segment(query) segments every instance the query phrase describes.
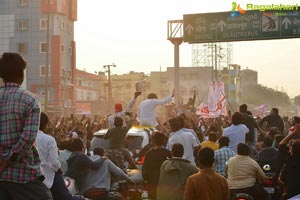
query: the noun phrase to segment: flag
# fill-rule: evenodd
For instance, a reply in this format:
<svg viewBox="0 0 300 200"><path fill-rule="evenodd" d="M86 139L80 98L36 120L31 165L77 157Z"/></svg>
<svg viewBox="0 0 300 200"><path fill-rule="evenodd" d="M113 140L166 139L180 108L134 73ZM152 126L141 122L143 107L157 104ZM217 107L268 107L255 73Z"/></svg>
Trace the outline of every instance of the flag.
<svg viewBox="0 0 300 200"><path fill-rule="evenodd" d="M254 109L255 111L256 109L259 113L259 115L262 119L262 117L266 116L267 112L267 104L263 104L259 106Z"/></svg>

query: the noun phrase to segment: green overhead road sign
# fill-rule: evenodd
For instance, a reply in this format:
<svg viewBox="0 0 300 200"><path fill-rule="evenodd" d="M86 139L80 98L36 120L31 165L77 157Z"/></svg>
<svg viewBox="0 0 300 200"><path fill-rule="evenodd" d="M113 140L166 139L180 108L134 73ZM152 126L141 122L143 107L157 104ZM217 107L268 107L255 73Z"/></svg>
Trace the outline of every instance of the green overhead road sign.
<svg viewBox="0 0 300 200"><path fill-rule="evenodd" d="M232 12L209 13L199 14L189 14L183 16L184 30L184 42L193 43L200 43L223 42L237 41L258 40L274 39L295 38L300 37L300 11L266 11L262 12L257 10L248 10L245 14L241 14L232 18L230 16Z"/></svg>

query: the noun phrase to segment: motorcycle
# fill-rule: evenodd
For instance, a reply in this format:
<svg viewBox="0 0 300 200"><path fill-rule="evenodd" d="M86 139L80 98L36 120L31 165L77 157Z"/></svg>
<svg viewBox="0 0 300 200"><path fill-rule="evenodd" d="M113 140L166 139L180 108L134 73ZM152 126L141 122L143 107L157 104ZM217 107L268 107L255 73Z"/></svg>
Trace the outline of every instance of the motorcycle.
<svg viewBox="0 0 300 200"><path fill-rule="evenodd" d="M268 200L274 200L278 199L279 187L278 189L276 177L276 173L269 164L265 164L262 168L266 176L266 179L264 183L263 184L264 189L267 191L268 195Z"/></svg>

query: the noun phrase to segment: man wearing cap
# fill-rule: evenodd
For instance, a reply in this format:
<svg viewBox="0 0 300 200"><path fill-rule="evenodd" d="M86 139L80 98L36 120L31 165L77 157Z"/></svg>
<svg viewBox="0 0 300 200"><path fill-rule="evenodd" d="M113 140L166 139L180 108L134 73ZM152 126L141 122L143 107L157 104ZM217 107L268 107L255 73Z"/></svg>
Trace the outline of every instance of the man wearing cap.
<svg viewBox="0 0 300 200"><path fill-rule="evenodd" d="M141 92L135 92L134 97L130 102L125 110L126 111L123 111L121 103L116 103L114 107L115 109L115 113L111 114L108 118L108 120L109 128L113 128L115 127L114 122L115 117L121 117L123 120L123 127L127 126L126 125L126 112L130 111L131 110L133 106L136 101L136 99L140 94L141 96Z"/></svg>

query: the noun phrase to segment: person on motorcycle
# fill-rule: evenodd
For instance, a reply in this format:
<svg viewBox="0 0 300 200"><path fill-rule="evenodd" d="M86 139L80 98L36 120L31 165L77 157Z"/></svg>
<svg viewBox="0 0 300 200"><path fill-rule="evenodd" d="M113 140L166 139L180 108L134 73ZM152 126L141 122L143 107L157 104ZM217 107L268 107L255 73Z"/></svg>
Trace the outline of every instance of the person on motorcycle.
<svg viewBox="0 0 300 200"><path fill-rule="evenodd" d="M250 149L248 145L244 143L239 143L237 147L237 155L229 159L227 165L226 169L227 179L230 191L230 196L232 197L238 193L245 193L249 194L253 196L254 200L260 200L267 199L268 195L267 191L263 187L263 186L257 183L257 181L264 182L266 178L264 173L256 161L249 157Z"/></svg>
<svg viewBox="0 0 300 200"><path fill-rule="evenodd" d="M112 183L112 176L113 176L118 179L125 180L129 183L135 184L125 172L114 164L111 160L107 159L105 159L102 165L99 169L95 170L89 170L86 176L81 189L83 195L88 198L95 199L105 199L108 192L110 191ZM103 157L104 151L103 149L99 148L95 148L93 152L94 155L90 157L93 160L97 160Z"/></svg>
<svg viewBox="0 0 300 200"><path fill-rule="evenodd" d="M84 146L82 140L79 138L74 138L70 140L69 148L72 152L72 153L69 159L67 160L68 168L65 174L66 177L69 177L74 179L77 187L80 193L85 178L87 174L89 169L93 169L95 170L100 168L104 161L103 157L95 161L93 161L85 154L84 153Z"/></svg>
<svg viewBox="0 0 300 200"><path fill-rule="evenodd" d="M271 167L271 171L269 172L276 172L278 168L277 158L278 156L278 152L273 146L272 148L273 141L271 137L265 137L263 143L263 148L258 154L258 163L262 169L266 164L269 165Z"/></svg>

